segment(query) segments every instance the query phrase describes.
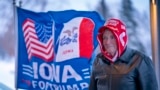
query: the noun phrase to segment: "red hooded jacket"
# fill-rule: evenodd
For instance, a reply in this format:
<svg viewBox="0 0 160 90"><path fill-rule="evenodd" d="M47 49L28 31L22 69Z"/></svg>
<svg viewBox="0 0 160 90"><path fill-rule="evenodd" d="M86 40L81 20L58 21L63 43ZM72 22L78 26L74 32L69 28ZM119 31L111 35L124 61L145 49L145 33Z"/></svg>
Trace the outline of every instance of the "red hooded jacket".
<svg viewBox="0 0 160 90"><path fill-rule="evenodd" d="M120 57L124 51L126 47L128 41L128 37L126 31L126 26L122 23L123 22L117 19L110 19L103 25L105 26L102 26L99 30L99 32L97 38L98 41L100 46L100 49L102 53L105 57L111 61L113 59L109 56L108 55L105 51L102 43L103 40L102 39L103 34L106 29L110 30L114 35L116 38L117 45L118 51L118 57Z"/></svg>

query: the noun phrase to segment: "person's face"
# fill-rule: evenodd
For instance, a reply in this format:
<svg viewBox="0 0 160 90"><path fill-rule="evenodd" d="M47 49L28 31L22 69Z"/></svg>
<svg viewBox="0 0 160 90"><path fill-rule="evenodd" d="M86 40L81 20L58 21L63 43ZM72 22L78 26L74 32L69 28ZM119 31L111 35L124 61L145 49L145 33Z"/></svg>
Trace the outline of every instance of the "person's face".
<svg viewBox="0 0 160 90"><path fill-rule="evenodd" d="M105 30L103 34L103 45L107 53L112 55L113 56L114 56L117 50L117 46L115 37L111 31L107 30Z"/></svg>

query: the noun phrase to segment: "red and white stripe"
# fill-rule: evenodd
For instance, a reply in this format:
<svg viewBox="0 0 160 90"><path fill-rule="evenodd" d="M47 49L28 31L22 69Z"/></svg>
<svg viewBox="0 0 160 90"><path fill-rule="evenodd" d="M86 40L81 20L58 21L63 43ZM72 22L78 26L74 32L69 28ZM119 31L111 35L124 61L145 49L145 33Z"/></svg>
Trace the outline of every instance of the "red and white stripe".
<svg viewBox="0 0 160 90"><path fill-rule="evenodd" d="M64 45L60 45L60 44L59 42L58 49L56 56L56 62L61 62L75 58L81 58L79 57L87 58L88 60L90 59L94 48L93 43L93 34L95 25L93 21L89 18L80 17L76 17L74 18L69 21L65 23L64 24L64 28L63 26L62 33L61 32L59 36L60 40L60 42L63 37L67 37L72 39L74 34L77 34L78 37L74 39L78 40L76 41L78 42L69 42L69 43ZM74 30L74 33L70 33L69 34L69 30L71 32ZM68 33L66 33L67 31Z"/></svg>
<svg viewBox="0 0 160 90"><path fill-rule="evenodd" d="M25 41L28 55L28 59L30 60L32 56L35 56L40 58L47 62L52 61L54 56L53 47L53 37L50 37L50 38L47 43L43 43L39 41L37 34L36 34L34 21L33 21L30 19L26 19L24 23L23 22L23 26L22 29L23 27L24 37Z"/></svg>

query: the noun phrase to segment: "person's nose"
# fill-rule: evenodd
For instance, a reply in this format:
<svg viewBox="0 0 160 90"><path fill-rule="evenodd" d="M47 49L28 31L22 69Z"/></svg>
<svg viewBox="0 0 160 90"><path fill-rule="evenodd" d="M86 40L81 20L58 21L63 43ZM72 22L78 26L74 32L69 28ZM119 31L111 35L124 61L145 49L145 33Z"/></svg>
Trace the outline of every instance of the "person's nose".
<svg viewBox="0 0 160 90"><path fill-rule="evenodd" d="M111 41L108 37L106 40L105 38L105 44L110 44L110 40Z"/></svg>

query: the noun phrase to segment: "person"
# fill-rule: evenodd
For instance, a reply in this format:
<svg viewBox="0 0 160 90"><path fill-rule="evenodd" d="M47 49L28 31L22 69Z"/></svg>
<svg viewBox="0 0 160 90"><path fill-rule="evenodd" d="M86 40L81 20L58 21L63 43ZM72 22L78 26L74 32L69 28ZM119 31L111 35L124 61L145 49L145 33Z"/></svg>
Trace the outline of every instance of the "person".
<svg viewBox="0 0 160 90"><path fill-rule="evenodd" d="M158 90L158 86L156 77L155 72L152 61L148 56L137 50L132 49L127 46L128 38L126 27L122 21L116 18L110 18L98 31L97 39L100 47L100 53L98 53L93 63L92 68L90 79L89 88L89 90Z"/></svg>

